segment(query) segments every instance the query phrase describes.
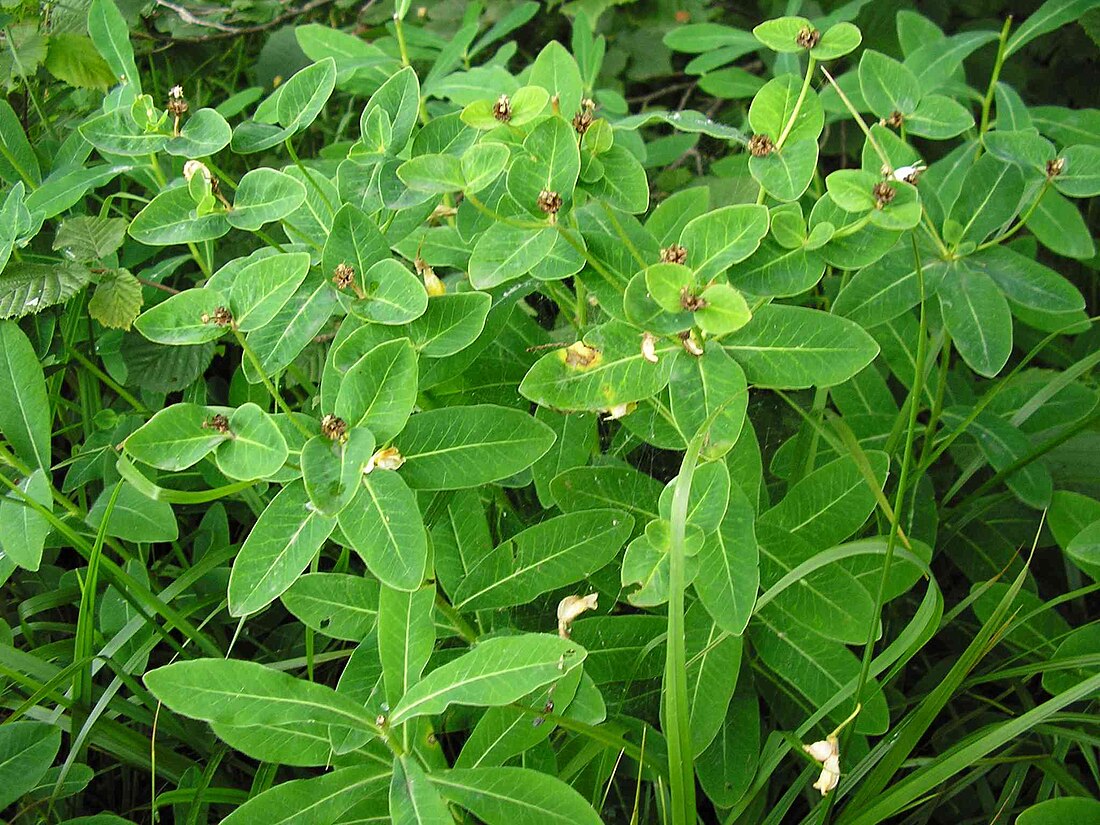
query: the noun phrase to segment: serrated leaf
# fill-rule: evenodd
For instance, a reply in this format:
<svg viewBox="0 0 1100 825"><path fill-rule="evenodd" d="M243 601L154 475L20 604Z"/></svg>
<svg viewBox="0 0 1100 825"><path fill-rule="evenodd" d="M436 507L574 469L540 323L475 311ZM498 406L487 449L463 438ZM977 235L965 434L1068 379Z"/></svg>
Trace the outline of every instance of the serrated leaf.
<svg viewBox="0 0 1100 825"><path fill-rule="evenodd" d="M0 277L0 319L19 318L65 302L91 281L91 274L87 267L76 263L45 264L26 262L17 262L6 267Z"/></svg>
<svg viewBox="0 0 1100 825"><path fill-rule="evenodd" d="M106 327L129 330L133 322L139 315L143 301L141 283L127 269L113 269L101 274L92 298L88 302L89 315Z"/></svg>

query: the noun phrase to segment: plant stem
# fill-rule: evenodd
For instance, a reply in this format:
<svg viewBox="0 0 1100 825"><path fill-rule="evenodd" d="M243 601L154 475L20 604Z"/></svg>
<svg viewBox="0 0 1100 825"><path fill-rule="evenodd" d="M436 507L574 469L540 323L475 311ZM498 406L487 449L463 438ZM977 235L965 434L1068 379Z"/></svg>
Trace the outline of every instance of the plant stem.
<svg viewBox="0 0 1100 825"><path fill-rule="evenodd" d="M297 168L301 171L303 175L311 186L315 189L322 201L330 211L335 212L333 205L327 195L317 182L310 170L302 163L294 149L289 137L284 142L289 155Z"/></svg>
<svg viewBox="0 0 1100 825"><path fill-rule="evenodd" d="M280 410L286 414L291 422L307 439L312 438L313 434L302 424L298 421L294 414L264 371L257 356L247 343L245 337L235 328L230 328L238 343L256 371L264 385Z"/></svg>
<svg viewBox="0 0 1100 825"><path fill-rule="evenodd" d="M995 90L1004 61L1008 37L1012 22L1012 16L1008 15L1004 23L1000 38L996 57L988 88L982 103L979 133L979 138L988 130L991 107L995 94Z"/></svg>

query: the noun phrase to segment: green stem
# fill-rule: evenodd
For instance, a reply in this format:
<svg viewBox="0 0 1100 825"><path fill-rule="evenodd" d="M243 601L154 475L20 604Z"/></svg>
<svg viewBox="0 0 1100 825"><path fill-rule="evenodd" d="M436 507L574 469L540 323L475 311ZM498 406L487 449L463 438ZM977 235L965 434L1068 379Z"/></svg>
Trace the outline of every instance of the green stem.
<svg viewBox="0 0 1100 825"><path fill-rule="evenodd" d="M1052 179L1048 177L1044 181L1038 194L1025 212L1018 221L1001 235L981 244L976 247L975 252L977 252L1000 244L1010 238L1026 225L1027 222L1050 187L1052 183Z"/></svg>
<svg viewBox="0 0 1100 825"><path fill-rule="evenodd" d="M447 618L465 641L470 644L476 643L478 635L474 629L450 603L441 592L437 591L435 602L437 610Z"/></svg>
<svg viewBox="0 0 1100 825"><path fill-rule="evenodd" d="M1012 17L1010 14L1005 20L1000 37L997 53L988 88L982 103L981 115L979 131L979 138L988 130L991 107L995 94L995 90L1004 61L1008 37L1012 22Z"/></svg>
<svg viewBox="0 0 1100 825"><path fill-rule="evenodd" d="M397 41L401 58L402 66L409 66L410 62L403 30L403 22L399 16L395 13L393 19Z"/></svg>
<svg viewBox="0 0 1100 825"><path fill-rule="evenodd" d="M289 137L284 142L288 153L295 165L318 194L323 202L330 211L335 212L332 202L316 180L310 170L302 163L294 149Z"/></svg>
<svg viewBox="0 0 1100 825"><path fill-rule="evenodd" d="M149 414L148 408L105 373L96 366L91 360L87 358L74 347L69 347L67 352L87 370L139 413Z"/></svg>
<svg viewBox="0 0 1100 825"><path fill-rule="evenodd" d="M796 120L807 95L812 78L816 63L815 59L809 55L806 71L801 89L793 110L788 120L778 138L775 145L775 151L780 150L793 129Z"/></svg>
<svg viewBox="0 0 1100 825"><path fill-rule="evenodd" d="M231 328L232 332L245 355L249 359L264 385L280 410L286 414L293 425L309 440L313 435L304 425L299 422L294 414L264 371L257 356L247 343L245 337L235 328Z"/></svg>

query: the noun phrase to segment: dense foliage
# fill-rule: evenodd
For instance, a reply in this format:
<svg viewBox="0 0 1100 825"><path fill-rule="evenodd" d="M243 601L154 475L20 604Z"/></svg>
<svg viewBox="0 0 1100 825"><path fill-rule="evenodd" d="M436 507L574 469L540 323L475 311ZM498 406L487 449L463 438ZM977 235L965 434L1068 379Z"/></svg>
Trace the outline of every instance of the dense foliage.
<svg viewBox="0 0 1100 825"><path fill-rule="evenodd" d="M62 5L0 2L0 182L0 810L10 823L451 823L663 823L1096 822L1098 815L1100 468L1095 197L1100 194L1100 122L1094 68L1099 0L1051 0L1002 14L1001 3L793 2L762 8L688 0L392 4L91 0Z"/></svg>

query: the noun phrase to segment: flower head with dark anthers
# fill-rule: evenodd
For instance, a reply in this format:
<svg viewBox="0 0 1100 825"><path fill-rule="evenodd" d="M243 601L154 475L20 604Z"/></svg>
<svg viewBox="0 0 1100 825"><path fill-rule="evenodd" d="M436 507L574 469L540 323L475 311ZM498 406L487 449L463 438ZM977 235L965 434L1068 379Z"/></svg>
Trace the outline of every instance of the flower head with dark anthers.
<svg viewBox="0 0 1100 825"><path fill-rule="evenodd" d="M806 49L811 49L818 45L822 37L821 32L814 28L810 27L803 27L796 36L796 44L800 47Z"/></svg>
<svg viewBox="0 0 1100 825"><path fill-rule="evenodd" d="M688 250L683 246L679 244L673 244L660 250L660 261L664 263L686 264Z"/></svg>
<svg viewBox="0 0 1100 825"><path fill-rule="evenodd" d="M333 273L332 280L338 289L343 290L354 285L356 273L354 268L345 262L341 262L334 268Z"/></svg>
<svg viewBox="0 0 1100 825"><path fill-rule="evenodd" d="M206 429L211 429L219 433L227 435L231 433L229 423L228 417L223 414L216 414L210 419L203 422L202 427Z"/></svg>
<svg viewBox="0 0 1100 825"><path fill-rule="evenodd" d="M177 118L186 113L189 108L188 102L184 96L182 86L176 85L170 89L167 104L167 109L170 114Z"/></svg>
<svg viewBox="0 0 1100 825"><path fill-rule="evenodd" d="M507 94L502 94L495 103L492 110L494 118L502 123L507 123L511 120L512 112L511 100Z"/></svg>
<svg viewBox="0 0 1100 825"><path fill-rule="evenodd" d="M582 101L581 108L573 117L572 124L576 132L583 136L587 131L595 119L593 113L595 106L595 102L587 98Z"/></svg>
<svg viewBox="0 0 1100 825"><path fill-rule="evenodd" d="M342 419L332 414L326 414L321 421L321 431L324 436L334 441L342 441L346 439L348 427L346 422Z"/></svg>
<svg viewBox="0 0 1100 825"><path fill-rule="evenodd" d="M707 307L708 303L705 299L695 294L689 286L685 285L680 292L680 304L683 310L693 312Z"/></svg>
<svg viewBox="0 0 1100 825"><path fill-rule="evenodd" d="M563 204L563 200L561 196L558 192L544 189L539 194L537 200L537 205L540 210L552 217L557 215Z"/></svg>
<svg viewBox="0 0 1100 825"><path fill-rule="evenodd" d="M1058 157L1047 162L1046 167L1046 174L1048 179L1052 179L1062 174L1065 168L1066 162L1064 157Z"/></svg>
<svg viewBox="0 0 1100 825"><path fill-rule="evenodd" d="M887 182L879 182L874 187L872 191L876 202L876 208L880 210L893 201L896 195L896 189Z"/></svg>
<svg viewBox="0 0 1100 825"><path fill-rule="evenodd" d="M229 309L223 306L217 306L212 314L203 313L199 318L204 325L212 323L217 326L222 327L232 326L233 322L233 316Z"/></svg>
<svg viewBox="0 0 1100 825"><path fill-rule="evenodd" d="M891 113L889 117L880 119L880 125L890 127L899 130L904 122L904 115L899 111L896 110Z"/></svg>
<svg viewBox="0 0 1100 825"><path fill-rule="evenodd" d="M775 149L775 145L771 138L765 134L754 134L750 139L748 143L748 150L753 157L765 157L771 154Z"/></svg>

